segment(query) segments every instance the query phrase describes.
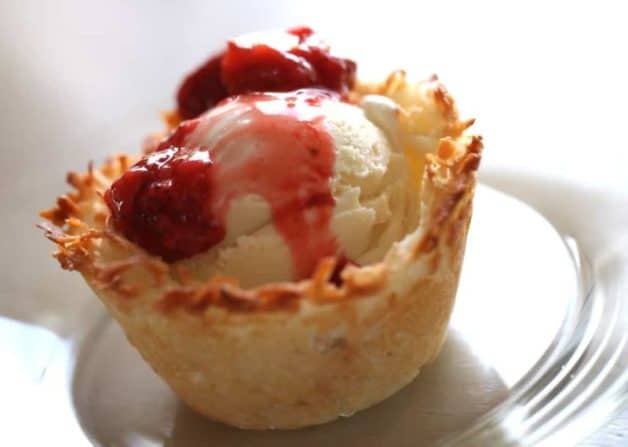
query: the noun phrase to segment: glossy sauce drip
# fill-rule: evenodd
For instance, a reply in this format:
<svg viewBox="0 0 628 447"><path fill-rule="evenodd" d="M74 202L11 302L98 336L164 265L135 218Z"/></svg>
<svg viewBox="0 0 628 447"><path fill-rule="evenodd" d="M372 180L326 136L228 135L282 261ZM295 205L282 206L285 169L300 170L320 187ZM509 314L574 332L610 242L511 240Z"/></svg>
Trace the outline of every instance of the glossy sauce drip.
<svg viewBox="0 0 628 447"><path fill-rule="evenodd" d="M226 101L196 120L182 124L156 151L143 159L112 185L105 198L112 211L114 225L129 238L168 261L175 261L207 250L224 238L227 216L232 200L251 194L259 195L267 202L271 210L273 224L290 249L294 263L294 279L301 279L309 276L321 258L339 253L339 247L330 225L335 202L330 190L335 158L333 140L323 125L322 103L338 99L333 93L310 89L285 94L275 93L254 94L236 97ZM185 201L177 200L176 195L185 193L184 189L175 187L192 181L194 194L187 194ZM146 159L170 152L174 154L164 158L160 165ZM167 226L167 245L156 240ZM176 234L189 231L207 233L187 236ZM169 225L151 228L152 223L164 221ZM150 194L156 183L160 185L157 194ZM189 241L199 240L198 247L191 247ZM184 247L176 247L176 241L184 241ZM188 179L177 178L188 174ZM155 215L147 215L147 209ZM156 236L147 238L146 233Z"/></svg>

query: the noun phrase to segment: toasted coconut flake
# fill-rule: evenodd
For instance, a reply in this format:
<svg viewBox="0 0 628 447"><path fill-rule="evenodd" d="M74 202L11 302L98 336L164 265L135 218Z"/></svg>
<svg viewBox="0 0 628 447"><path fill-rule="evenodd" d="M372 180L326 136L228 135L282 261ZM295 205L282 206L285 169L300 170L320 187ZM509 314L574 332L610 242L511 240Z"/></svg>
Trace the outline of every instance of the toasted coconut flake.
<svg viewBox="0 0 628 447"><path fill-rule="evenodd" d="M436 103L440 108L444 115L449 117L453 117L456 115L456 111L453 98L452 98L443 84L437 83L433 90L433 94ZM432 81L437 82L437 78Z"/></svg>
<svg viewBox="0 0 628 447"><path fill-rule="evenodd" d="M343 284L347 289L351 295L365 295L382 288L385 286L387 278L387 269L385 263L380 263L360 268L353 266L348 266L342 273Z"/></svg>
<svg viewBox="0 0 628 447"><path fill-rule="evenodd" d="M177 127L181 123L182 119L179 113L178 109L175 109L160 113L162 118L162 119L169 129L173 129Z"/></svg>

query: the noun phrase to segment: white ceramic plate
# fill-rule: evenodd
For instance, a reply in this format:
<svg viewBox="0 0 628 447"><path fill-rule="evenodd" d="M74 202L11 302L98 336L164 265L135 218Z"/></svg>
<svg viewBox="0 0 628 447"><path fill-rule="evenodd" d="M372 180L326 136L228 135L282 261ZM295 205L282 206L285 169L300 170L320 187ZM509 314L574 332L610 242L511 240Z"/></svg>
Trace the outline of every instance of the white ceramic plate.
<svg viewBox="0 0 628 447"><path fill-rule="evenodd" d="M56 309L39 309L56 320L57 333L6 319L0 320L4 362L9 361L16 381L6 390L3 410L10 414L26 445L36 445L53 440L55 445L152 446L243 445L317 446L354 445L526 445L543 441L549 445L571 445L612 415L625 402L625 318L621 293L626 284L625 258L618 244L615 251L590 252L589 262L583 255L579 235L564 226L574 220L561 211L562 220L552 215L552 206L542 210L557 227L523 202L485 186L479 186L461 284L447 342L440 357L409 386L381 404L348 418L318 427L298 431L245 432L206 420L185 406L138 356L95 297L84 288L78 297L59 288ZM509 175L485 174L485 182L530 197L543 197L544 188L574 196L576 190ZM583 243L603 247L602 240L592 241L585 237ZM14 402L30 402L22 407Z"/></svg>

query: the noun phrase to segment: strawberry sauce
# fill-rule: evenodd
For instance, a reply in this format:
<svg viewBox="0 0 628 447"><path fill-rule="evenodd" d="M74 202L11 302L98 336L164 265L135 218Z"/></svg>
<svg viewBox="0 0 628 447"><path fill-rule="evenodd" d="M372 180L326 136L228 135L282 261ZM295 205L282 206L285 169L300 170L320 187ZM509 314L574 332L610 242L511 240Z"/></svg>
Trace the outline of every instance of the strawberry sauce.
<svg viewBox="0 0 628 447"><path fill-rule="evenodd" d="M288 93L257 93L230 98L195 120L185 122L152 153L144 157L117 180L105 194L105 200L112 213L112 222L116 229L151 253L171 262L204 252L223 240L229 207L233 200L251 194L258 194L270 205L273 224L292 252L295 280L308 277L322 257L339 254L339 246L329 226L335 203L330 188L335 156L333 140L324 126L321 106L326 101L337 101L339 96L326 90L306 89Z"/></svg>
<svg viewBox="0 0 628 447"><path fill-rule="evenodd" d="M298 27L283 31L279 30L245 35L229 41L225 49L214 55L201 66L185 78L177 93L177 110L182 119L195 118L228 96L245 93L270 91L279 92L286 92L309 87L319 87L328 89L343 95L347 94L355 82L356 63L351 60L333 55L328 45L323 42L313 30L307 27Z"/></svg>

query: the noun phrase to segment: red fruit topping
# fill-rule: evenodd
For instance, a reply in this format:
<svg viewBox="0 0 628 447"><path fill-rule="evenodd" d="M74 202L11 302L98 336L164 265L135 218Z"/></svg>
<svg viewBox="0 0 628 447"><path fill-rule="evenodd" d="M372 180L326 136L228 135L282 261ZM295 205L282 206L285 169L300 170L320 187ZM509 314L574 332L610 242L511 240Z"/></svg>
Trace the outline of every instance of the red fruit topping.
<svg viewBox="0 0 628 447"><path fill-rule="evenodd" d="M344 95L354 86L356 65L353 61L333 56L329 48L310 28L300 27L284 31L250 34L230 41L225 51L216 55L185 79L177 94L177 101L179 113L183 119L196 117L230 95L252 92L270 91L283 92L309 87L320 87L329 89Z"/></svg>
<svg viewBox="0 0 628 447"><path fill-rule="evenodd" d="M224 238L228 212L232 200L251 194L261 196L270 207L274 226L290 249L294 262L294 279L309 277L321 258L338 254L338 243L329 226L335 202L330 190L335 156L333 140L324 126L321 105L324 101L336 101L338 96L330 92L318 90L303 90L290 93L259 93L236 97L219 105L196 120L185 122L151 154L147 155L112 185L104 197L111 211L113 225L129 239L169 262L175 261L207 250Z"/></svg>
<svg viewBox="0 0 628 447"><path fill-rule="evenodd" d="M222 62L222 68L223 80L229 92L235 94L242 92L265 91L289 91L304 87L317 85L319 81L316 71L306 59L294 55L288 52L283 52L269 46L259 44L252 47L243 47L233 42L229 42L227 51Z"/></svg>
<svg viewBox="0 0 628 447"><path fill-rule="evenodd" d="M193 149L166 144L159 150L145 157L133 166L106 191L104 198L112 213L113 223L127 238L169 262L188 257L208 249L223 239L225 232L223 227L211 214L207 205L211 201L213 189L212 181L212 171L213 167L209 152L201 148Z"/></svg>
<svg viewBox="0 0 628 447"><path fill-rule="evenodd" d="M182 119L190 119L198 116L213 106L218 102L228 96L226 89L221 80L221 62L223 54L219 54L211 58L199 68L187 76L179 88L177 95L177 103L179 113Z"/></svg>

